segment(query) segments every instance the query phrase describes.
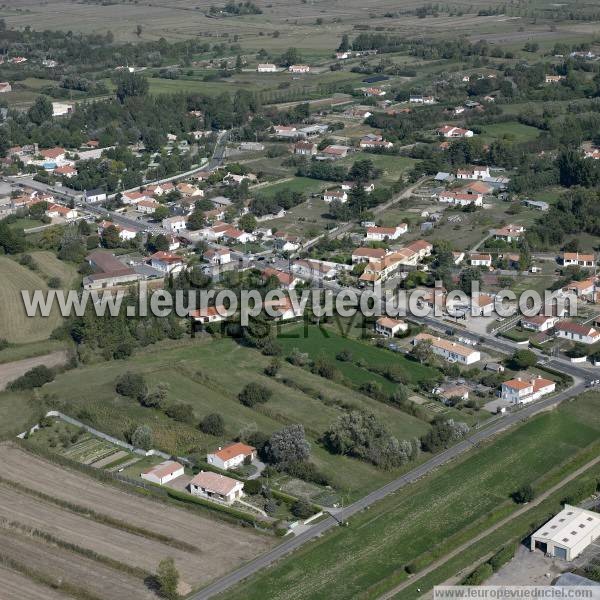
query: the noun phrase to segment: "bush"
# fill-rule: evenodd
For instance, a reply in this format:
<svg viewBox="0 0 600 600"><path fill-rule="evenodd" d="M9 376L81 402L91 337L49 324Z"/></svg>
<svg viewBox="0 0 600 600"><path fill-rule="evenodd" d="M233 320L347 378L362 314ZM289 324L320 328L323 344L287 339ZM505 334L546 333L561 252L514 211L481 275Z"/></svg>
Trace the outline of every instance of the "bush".
<svg viewBox="0 0 600 600"><path fill-rule="evenodd" d="M512 494L512 498L515 503L520 504L524 504L530 502L535 496L534 490L531 485L527 484L522 486Z"/></svg>
<svg viewBox="0 0 600 600"><path fill-rule="evenodd" d="M148 394L148 389L143 376L139 374L130 372L127 372L117 378L115 386L116 391L121 395L134 398L138 400L143 400Z"/></svg>
<svg viewBox="0 0 600 600"><path fill-rule="evenodd" d="M0 338L0 351L1 351L9 347L10 344L9 343L6 339L2 338Z"/></svg>
<svg viewBox="0 0 600 600"><path fill-rule="evenodd" d="M52 289L58 289L61 287L62 283L59 277L51 277L48 281L48 287Z"/></svg>
<svg viewBox="0 0 600 600"><path fill-rule="evenodd" d="M315 514L313 508L311 504L305 500L299 499L292 505L291 510L292 514L298 518L302 519L306 519Z"/></svg>
<svg viewBox="0 0 600 600"><path fill-rule="evenodd" d="M247 480L244 484L244 492L253 495L259 494L262 490L262 483L257 478L252 480Z"/></svg>
<svg viewBox="0 0 600 600"><path fill-rule="evenodd" d="M46 383L53 381L55 376L54 371L43 365L41 365L33 368L17 379L10 383L9 389L14 391L27 390L43 386Z"/></svg>
<svg viewBox="0 0 600 600"><path fill-rule="evenodd" d="M204 433L215 436L222 436L225 431L225 426L223 417L218 413L211 413L202 420L199 425L199 429Z"/></svg>
<svg viewBox="0 0 600 600"><path fill-rule="evenodd" d="M181 422L185 422L190 423L193 419L193 409L191 405L186 403L173 403L165 409L165 414L170 417L177 421Z"/></svg>
<svg viewBox="0 0 600 600"><path fill-rule="evenodd" d="M514 556L516 548L515 545L510 545L502 548L491 557L488 562L489 562L494 572L498 571L501 567L508 563Z"/></svg>
<svg viewBox="0 0 600 600"><path fill-rule="evenodd" d="M131 444L137 448L140 448L144 450L148 450L152 448L153 442L153 437L152 430L146 425L139 425L133 432L131 436Z"/></svg>
<svg viewBox="0 0 600 600"><path fill-rule="evenodd" d="M274 377L276 376L280 369L281 363L279 359L275 358L265 367L264 371L267 376Z"/></svg>
<svg viewBox="0 0 600 600"><path fill-rule="evenodd" d="M257 383L251 382L244 387L238 396L239 401L244 405L250 407L267 402L272 394L271 390Z"/></svg>
<svg viewBox="0 0 600 600"><path fill-rule="evenodd" d="M492 576L493 572L492 566L488 561L480 566L476 569L462 581L462 585L480 585Z"/></svg>

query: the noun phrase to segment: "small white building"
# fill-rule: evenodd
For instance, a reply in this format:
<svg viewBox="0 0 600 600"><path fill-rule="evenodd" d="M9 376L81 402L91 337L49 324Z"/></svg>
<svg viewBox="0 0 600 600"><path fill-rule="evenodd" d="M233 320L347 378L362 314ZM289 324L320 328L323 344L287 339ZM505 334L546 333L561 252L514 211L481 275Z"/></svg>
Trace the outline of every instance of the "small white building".
<svg viewBox="0 0 600 600"><path fill-rule="evenodd" d="M408 331L408 324L404 321L387 317L380 317L375 324L375 331L380 335L391 338L395 336L398 333L404 333Z"/></svg>
<svg viewBox="0 0 600 600"><path fill-rule="evenodd" d="M576 265L583 267L593 267L595 264L595 258L594 254L587 254L575 252L564 252L562 258L562 262L564 266Z"/></svg>
<svg viewBox="0 0 600 600"><path fill-rule="evenodd" d="M290 65L287 70L291 73L299 74L306 73L310 72L310 66L308 65Z"/></svg>
<svg viewBox="0 0 600 600"><path fill-rule="evenodd" d="M583 325L573 321L565 320L555 324L555 333L558 338L566 339L573 342L590 345L600 341L600 332L594 327L590 325Z"/></svg>
<svg viewBox="0 0 600 600"><path fill-rule="evenodd" d="M229 445L207 454L207 462L210 464L223 470L227 470L236 468L243 464L246 460L253 461L256 457L256 448L242 443L237 442Z"/></svg>
<svg viewBox="0 0 600 600"><path fill-rule="evenodd" d="M538 549L547 555L567 561L571 561L578 557L584 550L600 537L600 514L581 508L565 504L563 510L537 531L531 535L531 551Z"/></svg>
<svg viewBox="0 0 600 600"><path fill-rule="evenodd" d="M206 498L230 504L243 496L243 482L231 478L220 474L208 471L201 471L189 482L189 490L192 495L200 496Z"/></svg>
<svg viewBox="0 0 600 600"><path fill-rule="evenodd" d="M483 254L478 253L474 254L471 254L469 259L472 266L478 266L490 268L492 265L492 258L490 254Z"/></svg>
<svg viewBox="0 0 600 600"><path fill-rule="evenodd" d="M468 180L483 180L491 178L490 172L488 166L473 166L468 168L462 169L458 169L456 176L457 179Z"/></svg>
<svg viewBox="0 0 600 600"><path fill-rule="evenodd" d="M141 473L141 478L156 484L163 485L176 478L184 475L184 468L179 462L168 460L152 467Z"/></svg>
<svg viewBox="0 0 600 600"><path fill-rule="evenodd" d="M525 329L537 332L544 332L553 328L560 320L558 316L535 315L530 317L523 317L521 320L521 326Z"/></svg>
<svg viewBox="0 0 600 600"><path fill-rule="evenodd" d="M153 254L150 258L149 263L151 267L166 274L174 274L180 272L183 268L183 260L178 256L169 252L160 251Z"/></svg>
<svg viewBox="0 0 600 600"><path fill-rule="evenodd" d="M347 202L348 196L346 192L342 190L330 190L332 191L327 191L323 193L323 198L326 203L330 203L334 201L339 201L337 202L343 203Z"/></svg>
<svg viewBox="0 0 600 600"><path fill-rule="evenodd" d="M172 233L178 233L186 229L187 221L187 217L183 216L177 216L173 217L169 217L162 220L162 227Z"/></svg>
<svg viewBox="0 0 600 600"><path fill-rule="evenodd" d="M437 130L438 134L444 138L453 139L468 138L473 137L474 133L473 131L454 126L446 125Z"/></svg>
<svg viewBox="0 0 600 600"><path fill-rule="evenodd" d="M257 68L257 72L262 73L270 73L277 72L277 68L275 64L267 63L263 63L265 64L258 64Z"/></svg>
<svg viewBox="0 0 600 600"><path fill-rule="evenodd" d="M231 251L227 248L210 248L203 254L203 258L213 265L218 265L220 266L231 262Z"/></svg>
<svg viewBox="0 0 600 600"><path fill-rule="evenodd" d="M413 346L422 341L431 342L432 352L450 362L455 362L467 365L471 365L480 360L481 356L479 351L467 347L448 340L425 333L419 333L413 340Z"/></svg>
<svg viewBox="0 0 600 600"><path fill-rule="evenodd" d="M408 226L406 223L402 223L394 227L368 227L366 231L366 239L372 241L383 241L387 239L391 240L395 240L408 231Z"/></svg>

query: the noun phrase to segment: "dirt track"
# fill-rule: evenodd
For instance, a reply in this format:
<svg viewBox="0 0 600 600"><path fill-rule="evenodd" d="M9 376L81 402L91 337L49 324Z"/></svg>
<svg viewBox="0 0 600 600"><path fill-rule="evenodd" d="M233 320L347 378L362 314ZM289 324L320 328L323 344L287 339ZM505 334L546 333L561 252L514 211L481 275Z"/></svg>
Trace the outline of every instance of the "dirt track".
<svg viewBox="0 0 600 600"><path fill-rule="evenodd" d="M200 548L200 554L189 554L195 561L196 571L194 579L199 584L204 584L264 552L275 543L274 539L221 521L169 506L122 491L110 485L101 483L84 475L53 465L10 444L0 444L0 461L3 466L3 477L31 488L34 481L35 489L48 495L87 507L97 512L145 529L149 529ZM5 513L7 502L0 498L0 514ZM102 543L111 544L113 540L103 539ZM165 556L153 557L157 562ZM107 528L112 535L112 528Z"/></svg>
<svg viewBox="0 0 600 600"><path fill-rule="evenodd" d="M21 360L0 365L0 391L4 390L9 383L24 374L31 369L37 366L44 365L48 367L53 367L65 364L67 360L67 352L62 351L56 351L46 355Z"/></svg>
<svg viewBox="0 0 600 600"><path fill-rule="evenodd" d="M0 579L2 590L2 596L3 600L22 600L25 598L28 600L68 600L69 597L62 594L57 591L50 588L34 582L17 572L0 567Z"/></svg>

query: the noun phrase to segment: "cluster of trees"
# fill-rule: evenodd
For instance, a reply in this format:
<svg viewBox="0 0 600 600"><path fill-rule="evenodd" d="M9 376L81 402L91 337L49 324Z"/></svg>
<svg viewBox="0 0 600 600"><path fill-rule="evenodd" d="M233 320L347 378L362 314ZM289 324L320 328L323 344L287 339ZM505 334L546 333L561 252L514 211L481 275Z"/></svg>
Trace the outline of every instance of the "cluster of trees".
<svg viewBox="0 0 600 600"><path fill-rule="evenodd" d="M268 214L273 214L277 211L279 207L288 210L300 204L305 200L305 196L302 192L289 189L281 189L271 196L258 195L252 199L249 207L251 212L258 217Z"/></svg>
<svg viewBox="0 0 600 600"><path fill-rule="evenodd" d="M336 420L324 434L323 441L329 451L336 454L347 455L366 460L383 469L390 469L404 464L416 458L419 454L420 444L418 440L399 440L389 433L384 424L380 422L372 412L354 410L343 414Z"/></svg>
<svg viewBox="0 0 600 600"><path fill-rule="evenodd" d="M443 417L436 417L432 423L431 429L421 438L421 445L423 450L434 453L447 448L455 442L463 438L468 433L469 429L468 425L463 422L456 422L452 419L446 419Z"/></svg>
<svg viewBox="0 0 600 600"><path fill-rule="evenodd" d="M53 370L43 365L41 365L31 369L8 385L9 389L15 391L30 390L41 386L54 380L55 374Z"/></svg>

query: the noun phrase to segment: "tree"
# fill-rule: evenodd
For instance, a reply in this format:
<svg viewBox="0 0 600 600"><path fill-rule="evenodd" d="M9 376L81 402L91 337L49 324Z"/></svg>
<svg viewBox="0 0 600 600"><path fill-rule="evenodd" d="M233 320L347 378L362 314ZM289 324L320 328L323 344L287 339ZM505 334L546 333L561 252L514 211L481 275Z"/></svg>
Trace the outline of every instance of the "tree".
<svg viewBox="0 0 600 600"><path fill-rule="evenodd" d="M516 370L521 370L529 368L534 366L537 362L537 356L533 351L525 349L517 350L513 355L510 360L510 367Z"/></svg>
<svg viewBox="0 0 600 600"><path fill-rule="evenodd" d="M54 371L44 365L40 365L29 370L25 374L13 381L8 386L10 390L27 390L43 386L46 383L51 382L54 378Z"/></svg>
<svg viewBox="0 0 600 600"><path fill-rule="evenodd" d="M422 364L429 362L433 359L434 353L433 355L432 345L429 340L420 340L414 345L410 351L410 355Z"/></svg>
<svg viewBox="0 0 600 600"><path fill-rule="evenodd" d="M168 600L176 600L180 597L177 590L179 581L179 573L172 558L166 558L161 560L158 566L156 577L160 595Z"/></svg>
<svg viewBox="0 0 600 600"><path fill-rule="evenodd" d="M244 232L250 233L256 229L257 225L257 221L255 216L250 213L248 213L240 217L238 225Z"/></svg>
<svg viewBox="0 0 600 600"><path fill-rule="evenodd" d="M199 427L202 432L211 435L216 436L220 436L224 435L225 431L225 425L224 420L221 414L217 413L211 413L205 417L200 423Z"/></svg>
<svg viewBox="0 0 600 600"><path fill-rule="evenodd" d="M148 80L144 77L134 73L124 72L119 75L117 82L116 95L118 100L122 103L129 97L134 97L143 96L147 94L149 87Z"/></svg>
<svg viewBox="0 0 600 600"><path fill-rule="evenodd" d="M137 448L140 448L144 450L151 450L153 443L153 436L152 431L149 426L145 425L139 425L133 432L131 436L131 444Z"/></svg>
<svg viewBox="0 0 600 600"><path fill-rule="evenodd" d="M253 382L246 385L239 394L238 397L239 401L245 406L252 407L258 404L264 403L268 401L272 394L271 390L260 384Z"/></svg>
<svg viewBox="0 0 600 600"><path fill-rule="evenodd" d="M51 100L46 96L39 96L34 103L28 110L28 117L30 121L38 125L40 125L46 121L50 120L52 118L53 110Z"/></svg>
<svg viewBox="0 0 600 600"><path fill-rule="evenodd" d="M535 496L534 490L531 485L525 484L518 489L512 494L512 498L516 504L524 504L529 502L533 500Z"/></svg>
<svg viewBox="0 0 600 600"><path fill-rule="evenodd" d="M102 243L105 248L110 249L118 248L121 244L121 240L118 229L114 225L110 225L103 230L102 235Z"/></svg>
<svg viewBox="0 0 600 600"><path fill-rule="evenodd" d="M348 34L344 34L342 37L340 44L337 50L340 52L346 52L350 49L349 43L349 39Z"/></svg>
<svg viewBox="0 0 600 600"><path fill-rule="evenodd" d="M311 504L307 501L303 499L298 499L292 504L291 511L293 515L300 519L306 519L313 515L315 512Z"/></svg>
<svg viewBox="0 0 600 600"><path fill-rule="evenodd" d="M122 396L130 397L141 400L148 395L148 389L144 377L139 374L131 372L126 372L117 378L115 386L115 390Z"/></svg>
<svg viewBox="0 0 600 600"><path fill-rule="evenodd" d="M136 27L136 31L135 32L137 37L139 38L141 35L143 31L143 29L142 25L138 24Z"/></svg>
<svg viewBox="0 0 600 600"><path fill-rule="evenodd" d="M461 271L460 276L459 283L459 287L465 294L472 295L472 285L474 281L481 282L481 272L479 268L473 267L467 267Z"/></svg>
<svg viewBox="0 0 600 600"><path fill-rule="evenodd" d="M436 417L433 422L431 428L421 439L421 444L424 450L432 453L449 447L452 443L461 439L468 433L469 428L464 422L456 422L452 419L447 420L442 417Z"/></svg>
<svg viewBox="0 0 600 600"><path fill-rule="evenodd" d="M281 66L288 67L292 65L302 63L302 58L298 49L294 48L289 48L280 58L279 62Z"/></svg>
<svg viewBox="0 0 600 600"><path fill-rule="evenodd" d="M307 460L310 455L310 444L306 439L303 425L299 424L287 426L273 434L265 448L268 461L280 467L285 468L290 465Z"/></svg>

